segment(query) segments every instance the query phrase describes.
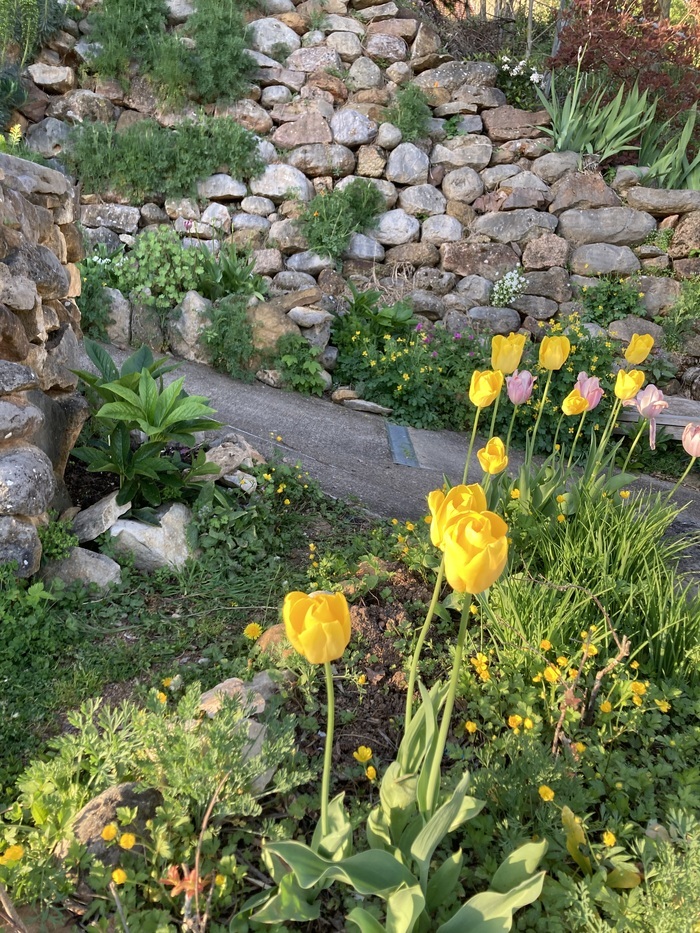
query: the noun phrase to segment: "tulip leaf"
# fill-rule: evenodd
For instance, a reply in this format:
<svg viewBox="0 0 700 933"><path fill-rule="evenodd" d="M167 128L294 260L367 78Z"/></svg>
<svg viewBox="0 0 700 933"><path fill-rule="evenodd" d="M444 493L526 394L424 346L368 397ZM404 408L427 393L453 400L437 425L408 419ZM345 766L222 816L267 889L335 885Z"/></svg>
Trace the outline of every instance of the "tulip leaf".
<svg viewBox="0 0 700 933"><path fill-rule="evenodd" d="M467 902L447 921L438 928L437 933L507 933L511 930L513 912L533 902L540 896L546 872L540 872L509 891L504 893L493 891L487 891L476 895Z"/></svg>
<svg viewBox="0 0 700 933"><path fill-rule="evenodd" d="M428 910L433 911L442 904L445 900L454 890L459 879L464 860L461 848L445 860L441 866L434 873L427 884L426 905Z"/></svg>
<svg viewBox="0 0 700 933"><path fill-rule="evenodd" d="M322 836L322 826L320 820L316 825L311 844L311 848L316 852L327 855L333 861L338 861L343 858L349 856L352 850L352 826L343 805L344 793L341 793L329 802L328 809L328 821L329 831L326 836Z"/></svg>
<svg viewBox="0 0 700 933"><path fill-rule="evenodd" d="M277 923L285 921L307 921L319 919L320 914L320 904L308 901L309 894L300 887L292 874L287 874L280 880L277 891L251 919L263 923Z"/></svg>
<svg viewBox="0 0 700 933"><path fill-rule="evenodd" d="M425 900L421 888L417 883L409 887L402 887L388 898L387 903L386 933L411 933L425 906Z"/></svg>
<svg viewBox="0 0 700 933"><path fill-rule="evenodd" d="M349 857L337 863L324 859L303 843L292 841L284 841L269 845L268 849L288 864L300 886L307 889L321 882L339 880L349 884L361 895L377 895L382 896L391 893L403 884L410 885L415 884L415 879L408 869L389 853L375 848Z"/></svg>
<svg viewBox="0 0 700 933"><path fill-rule="evenodd" d="M428 693L420 681L418 685L421 695L421 703L413 716L401 742L396 759L404 773L410 773L417 772L437 728L437 716L447 694L447 686L439 682L434 685Z"/></svg>
<svg viewBox="0 0 700 933"><path fill-rule="evenodd" d="M385 933L385 927L374 917L363 908L358 907L353 909L346 917L346 921L355 924L362 933Z"/></svg>
<svg viewBox="0 0 700 933"><path fill-rule="evenodd" d="M415 810L417 776L413 774L407 774L403 773L398 761L394 761L387 768L382 778L380 789L380 798L383 810L388 823L391 840L398 840Z"/></svg>
<svg viewBox="0 0 700 933"><path fill-rule="evenodd" d="M458 827L465 817L461 821L457 821L458 817L465 812L475 815L483 807L482 802L466 797L470 776L466 772L449 799L432 816L416 837L411 848L411 854L417 863L422 887L427 891L427 882L431 859L435 850L450 830L455 821ZM463 807L466 801L467 807Z"/></svg>
<svg viewBox="0 0 700 933"><path fill-rule="evenodd" d="M586 875L592 875L592 867L590 859L583 850L587 850L587 846L585 834L582 827L569 807L564 806L562 810L562 822L566 837L566 847L568 852Z"/></svg>
<svg viewBox="0 0 700 933"><path fill-rule="evenodd" d="M381 807L376 807L368 816L366 827L366 833L369 846L373 849L383 849L389 852L393 847L386 815Z"/></svg>
<svg viewBox="0 0 700 933"><path fill-rule="evenodd" d="M490 886L492 890L503 893L508 891L532 876L548 847L546 839L536 843L528 843L521 846L509 855L499 867L493 877Z"/></svg>

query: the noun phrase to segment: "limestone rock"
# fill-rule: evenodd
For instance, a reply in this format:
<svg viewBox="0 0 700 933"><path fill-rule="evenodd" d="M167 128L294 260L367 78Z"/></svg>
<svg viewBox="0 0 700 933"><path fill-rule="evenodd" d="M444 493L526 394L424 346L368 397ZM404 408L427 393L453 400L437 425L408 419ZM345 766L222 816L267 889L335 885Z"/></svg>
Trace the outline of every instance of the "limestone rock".
<svg viewBox="0 0 700 933"><path fill-rule="evenodd" d="M535 320L548 320L555 316L559 310L559 306L556 302L544 297L524 294L512 300L512 307L524 315L529 316Z"/></svg>
<svg viewBox="0 0 700 933"><path fill-rule="evenodd" d="M366 413L386 416L391 414L394 410L373 402L356 398L347 398L342 401L342 405L353 410Z"/></svg>
<svg viewBox="0 0 700 933"><path fill-rule="evenodd" d="M44 419L43 412L20 395L16 396L8 395L0 398L0 440L5 442L28 438L32 436L42 426Z"/></svg>
<svg viewBox="0 0 700 933"><path fill-rule="evenodd" d="M15 311L30 311L34 308L37 301L37 289L33 280L23 275L13 275L7 266L0 262L0 301Z"/></svg>
<svg viewBox="0 0 700 933"><path fill-rule="evenodd" d="M277 204L284 201L289 193L294 193L301 201L309 201L314 195L314 188L304 174L298 169L290 165L280 163L268 165L262 174L251 180L250 189L252 194L267 197Z"/></svg>
<svg viewBox="0 0 700 933"><path fill-rule="evenodd" d="M288 54L301 48L301 41L294 31L278 19L270 18L264 18L255 21L248 26L248 35L251 48L269 56L274 55L282 47L288 48Z"/></svg>
<svg viewBox="0 0 700 933"><path fill-rule="evenodd" d="M48 117L43 120L29 127L26 138L28 147L33 151L47 159L54 158L60 155L67 145L70 135L70 130L66 123L52 117Z"/></svg>
<svg viewBox="0 0 700 933"><path fill-rule="evenodd" d="M209 358L207 350L202 344L202 333L211 322L211 302L196 291L190 290L185 295L180 305L169 319L167 325L167 336L172 350L177 356L197 362L207 362Z"/></svg>
<svg viewBox="0 0 700 933"><path fill-rule="evenodd" d="M377 64L369 58L362 56L354 62L349 71L346 81L347 86L352 90L357 91L364 89L380 87L382 83L382 75L381 70Z"/></svg>
<svg viewBox="0 0 700 933"><path fill-rule="evenodd" d="M286 263L287 268L293 271L307 273L313 276L317 275L324 269L334 268L334 263L333 259L327 256L322 256L310 250L306 250L291 256Z"/></svg>
<svg viewBox="0 0 700 933"><path fill-rule="evenodd" d="M114 118L115 108L111 101L91 91L83 89L78 89L56 99L49 107L46 115L70 124L80 124L86 121L110 123Z"/></svg>
<svg viewBox="0 0 700 933"><path fill-rule="evenodd" d="M555 217L532 209L512 210L507 213L484 214L476 219L472 226L472 230L476 233L488 235L492 240L501 243L515 242L525 244L529 241L541 236L543 232L554 232L557 226L557 221Z"/></svg>
<svg viewBox="0 0 700 933"><path fill-rule="evenodd" d="M136 568L145 572L152 572L164 566L179 570L193 554L188 542L186 531L192 517L190 509L181 503L161 505L155 512L155 518L161 523L156 526L133 520L120 519L108 530L113 541L112 546L116 554L132 554Z"/></svg>
<svg viewBox="0 0 700 933"><path fill-rule="evenodd" d="M311 112L292 122L284 123L275 130L271 137L273 144L281 148L290 149L304 145L330 143L333 141L334 135L326 119L318 113Z"/></svg>
<svg viewBox="0 0 700 933"><path fill-rule="evenodd" d="M41 546L35 526L30 520L14 516L6 516L0 515L0 566L13 562L18 566L16 572L19 577L26 578L36 573L39 568L41 557Z"/></svg>
<svg viewBox="0 0 700 933"><path fill-rule="evenodd" d="M550 120L546 111L529 112L507 105L484 111L482 117L487 134L493 140L499 142L541 136L541 130L537 127L549 124Z"/></svg>
<svg viewBox="0 0 700 933"><path fill-rule="evenodd" d="M559 215L558 234L578 246L594 243L604 243L623 246L632 246L640 244L656 226L654 218L649 214L624 207L609 207L589 210L577 209L565 211Z"/></svg>
<svg viewBox="0 0 700 933"><path fill-rule="evenodd" d="M578 247L573 251L570 262L571 270L575 274L596 276L614 273L622 275L628 275L639 271L640 267L639 261L630 248L625 246L617 246L606 243L594 243Z"/></svg>
<svg viewBox="0 0 700 933"><path fill-rule="evenodd" d="M61 66L54 66L38 62L29 66L27 70L33 82L43 89L54 93L61 94L71 90L75 87L76 80L75 73L72 68Z"/></svg>
<svg viewBox="0 0 700 933"><path fill-rule="evenodd" d="M349 148L336 144L316 144L301 146L291 151L288 156L289 165L301 171L304 175L313 177L329 175L342 177L352 173L355 166L355 156Z"/></svg>
<svg viewBox="0 0 700 933"><path fill-rule="evenodd" d="M396 209L379 215L375 229L371 231L371 236L383 245L395 246L412 242L418 238L420 227L419 221L401 209Z"/></svg>
<svg viewBox="0 0 700 933"><path fill-rule="evenodd" d="M21 362L28 359L31 347L19 318L5 306L0 303L0 355L4 360Z"/></svg>
<svg viewBox="0 0 700 933"><path fill-rule="evenodd" d="M373 238L360 233L352 234L343 256L346 259L362 260L374 262L382 262L385 256L385 251L382 245Z"/></svg>
<svg viewBox="0 0 700 933"><path fill-rule="evenodd" d="M0 515L38 516L47 510L55 491L55 480L51 462L44 452L31 445L22 445L0 451Z"/></svg>
<svg viewBox="0 0 700 933"><path fill-rule="evenodd" d="M452 93L465 84L481 87L494 87L498 72L497 66L486 62L465 62L451 61L435 68L422 72L415 81L416 85L424 89L436 87L444 88Z"/></svg>
<svg viewBox="0 0 700 933"><path fill-rule="evenodd" d="M663 329L659 325L634 315L630 315L623 319L614 321L609 325L608 330L609 334L625 344L629 342L633 334L646 335L651 335L658 346L663 343Z"/></svg>
<svg viewBox="0 0 700 933"><path fill-rule="evenodd" d="M245 197L247 190L244 184L232 178L230 175L219 173L211 176L197 183L197 189L199 197L204 199L218 201L228 201Z"/></svg>
<svg viewBox="0 0 700 933"><path fill-rule="evenodd" d="M286 67L294 71L310 74L319 71L332 70L341 71L342 63L339 55L334 49L323 46L314 48L301 48L291 54L286 61ZM353 67L358 63L354 62Z"/></svg>
<svg viewBox="0 0 700 933"><path fill-rule="evenodd" d="M493 282L502 277L505 272L519 268L519 261L517 256L510 246L499 244L481 244L462 242L443 244L440 250L442 262L442 268L446 271L454 272L461 276L478 275Z"/></svg>
<svg viewBox="0 0 700 933"><path fill-rule="evenodd" d="M700 211L693 211L684 215L677 224L668 253L671 258L675 260L688 257L691 250L700 249Z"/></svg>
<svg viewBox="0 0 700 933"><path fill-rule="evenodd" d="M219 468L219 476L213 475L207 479L220 479L224 476L233 473L241 467L251 468L256 464L265 463L264 457L241 436L235 433L229 433L222 438L220 443L210 448L206 453L206 462Z"/></svg>
<svg viewBox="0 0 700 933"><path fill-rule="evenodd" d="M455 242L461 240L462 236L462 224L454 217L443 214L430 216L422 223L422 241L436 244L438 246L443 243Z"/></svg>
<svg viewBox="0 0 700 933"><path fill-rule="evenodd" d="M117 233L125 233L132 234L137 233L140 216L139 208L116 204L90 204L81 206L81 223L88 227L99 227L104 226L113 230Z"/></svg>
<svg viewBox="0 0 700 933"><path fill-rule="evenodd" d="M528 242L525 247L522 260L524 270L545 270L554 266L564 266L568 260L569 248L568 242L555 234L546 233Z"/></svg>
<svg viewBox="0 0 700 933"><path fill-rule="evenodd" d="M564 211L578 208L587 210L591 209L620 206L620 200L613 190L607 186L602 176L596 174L577 172L567 174L553 185L554 199L549 208L550 212L558 215Z"/></svg>
<svg viewBox="0 0 700 933"><path fill-rule="evenodd" d="M439 144L434 147L431 157L431 163L444 165L447 170L453 170L466 167L479 171L489 165L493 150L493 146L488 137L474 134L456 137Z"/></svg>
<svg viewBox="0 0 700 933"><path fill-rule="evenodd" d="M60 560L51 562L41 571L41 577L44 582L48 582L58 579L67 585L78 583L86 585L94 584L103 589L107 589L110 585L121 582L121 569L118 563L105 555L75 546L68 556Z"/></svg>
<svg viewBox="0 0 700 933"><path fill-rule="evenodd" d="M442 181L442 192L448 200L459 201L470 204L483 193L483 183L478 173L473 168L465 167L448 173Z"/></svg>
<svg viewBox="0 0 700 933"><path fill-rule="evenodd" d="M469 307L484 306L488 304L493 284L489 279L477 274L470 274L461 279L456 286L456 292L465 299Z"/></svg>
<svg viewBox="0 0 700 933"><path fill-rule="evenodd" d="M385 173L387 180L398 184L411 185L422 185L427 182L430 165L429 157L425 153L412 143L401 143L390 153Z"/></svg>
<svg viewBox="0 0 700 933"><path fill-rule="evenodd" d="M119 506L116 501L119 492L113 492L87 508L80 511L74 518L72 524L72 530L77 536L80 543L92 541L109 529L119 518L131 508L131 501Z"/></svg>
<svg viewBox="0 0 700 933"><path fill-rule="evenodd" d="M352 148L368 144L376 137L378 130L377 124L364 115L347 107L335 113L331 121L331 126L334 142Z"/></svg>
<svg viewBox="0 0 700 933"><path fill-rule="evenodd" d="M365 45L365 51L367 56L376 61L391 63L407 60L408 55L408 48L406 42L400 37L378 33L374 33L367 38Z"/></svg>
<svg viewBox="0 0 700 933"><path fill-rule="evenodd" d="M110 306L110 320L106 327L109 339L112 344L122 349L127 349L131 342L131 306L127 298L122 294L120 290L106 287L103 292Z"/></svg>
<svg viewBox="0 0 700 933"><path fill-rule="evenodd" d="M570 301L572 296L571 284L567 270L562 267L553 267L545 271L527 272L524 294L539 296L547 298L558 303L564 303Z"/></svg>
<svg viewBox="0 0 700 933"><path fill-rule="evenodd" d="M403 188L399 196L399 206L408 213L415 216L426 215L445 214L446 198L435 186L428 184L423 184Z"/></svg>
<svg viewBox="0 0 700 933"><path fill-rule="evenodd" d="M517 311L511 308L501 308L488 306L480 307L476 306L467 312L467 316L476 330L488 333L507 335L512 332L517 332L520 326L520 317Z"/></svg>
<svg viewBox="0 0 700 933"><path fill-rule="evenodd" d="M274 351L280 337L286 334L300 335L300 331L297 325L287 318L286 309L281 309L272 302L265 302L246 308L246 314L252 329L253 343L257 351Z"/></svg>
<svg viewBox="0 0 700 933"><path fill-rule="evenodd" d="M363 177L370 177L379 178L384 174L387 158L385 151L378 146L370 145L364 145L359 148L357 152L357 159L356 170L357 174Z"/></svg>
<svg viewBox="0 0 700 933"><path fill-rule="evenodd" d="M666 277L641 275L636 281L639 287L639 292L643 295L642 302L649 316L653 318L674 305L681 296L681 283L674 279Z"/></svg>
<svg viewBox="0 0 700 933"><path fill-rule="evenodd" d="M547 184L552 185L568 172L576 172L581 157L577 152L564 151L547 153L535 159L532 166L532 172L543 180Z"/></svg>
<svg viewBox="0 0 700 933"><path fill-rule="evenodd" d="M50 299L66 297L70 284L68 273L52 251L41 245L33 246L27 242L6 255L3 261L13 276L21 276L35 283L37 291L42 298Z"/></svg>
<svg viewBox="0 0 700 933"><path fill-rule="evenodd" d="M22 390L34 388L38 386L38 381L34 372L27 366L17 364L4 359L0 358L0 395L8 395Z"/></svg>
<svg viewBox="0 0 700 933"><path fill-rule="evenodd" d="M273 248L268 248L253 251L254 271L257 274L267 276L276 274L282 271L284 263L281 250Z"/></svg>
<svg viewBox="0 0 700 933"><path fill-rule="evenodd" d="M647 188L640 185L630 188L627 194L627 203L628 207L647 212L653 215L662 217L674 214L682 214L691 212L700 211L700 191L684 189L680 190Z"/></svg>

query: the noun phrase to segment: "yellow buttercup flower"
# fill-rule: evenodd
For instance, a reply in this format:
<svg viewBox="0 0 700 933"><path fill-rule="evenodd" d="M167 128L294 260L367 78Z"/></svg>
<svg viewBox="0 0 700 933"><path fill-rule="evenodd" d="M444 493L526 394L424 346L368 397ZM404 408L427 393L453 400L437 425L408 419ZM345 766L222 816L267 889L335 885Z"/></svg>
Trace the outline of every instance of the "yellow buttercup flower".
<svg viewBox="0 0 700 933"><path fill-rule="evenodd" d="M339 659L350 641L351 633L350 613L344 594L315 591L309 594L295 591L286 595L283 606L283 619L287 636L292 646L312 664L321 664Z"/></svg>
<svg viewBox="0 0 700 933"><path fill-rule="evenodd" d="M523 722L522 716L515 714L508 717L508 726L513 729L517 729Z"/></svg>
<svg viewBox="0 0 700 933"><path fill-rule="evenodd" d="M560 677L558 670L552 665L548 665L544 670L543 675L546 681L551 684L555 684L559 681Z"/></svg>
<svg viewBox="0 0 700 933"><path fill-rule="evenodd" d="M362 764L367 763L373 756L371 747L363 746L359 746L353 754L354 759Z"/></svg>
<svg viewBox="0 0 700 933"><path fill-rule="evenodd" d="M642 683L638 681L635 681L630 684L630 688L633 694L639 696L643 696L647 691L646 686Z"/></svg>
<svg viewBox="0 0 700 933"><path fill-rule="evenodd" d="M251 622L242 630L244 637L253 641L258 639L262 635L263 631L262 627L259 623Z"/></svg>
<svg viewBox="0 0 700 933"><path fill-rule="evenodd" d="M487 511L479 512L471 511L459 514L448 522L444 530L443 545L445 560L445 575L449 584L456 592L476 595L491 586L501 576L508 558L507 525L497 514Z"/></svg>
<svg viewBox="0 0 700 933"><path fill-rule="evenodd" d="M666 713L670 711L672 705L668 701L655 699L654 702L662 713Z"/></svg>
<svg viewBox="0 0 700 933"><path fill-rule="evenodd" d="M575 387L565 398L562 403L562 411L566 416L579 415L587 411L590 407L587 399L583 397L578 387Z"/></svg>
<svg viewBox="0 0 700 933"><path fill-rule="evenodd" d="M539 363L544 369L554 371L561 369L569 356L571 346L568 338L564 336L548 336L543 338L539 352Z"/></svg>
<svg viewBox="0 0 700 933"><path fill-rule="evenodd" d="M476 723L472 721L467 721L465 724L465 730L470 734L474 734L478 728Z"/></svg>
<svg viewBox="0 0 700 933"><path fill-rule="evenodd" d="M167 696L164 692L160 691L156 693L156 697L161 704L165 705L167 701Z"/></svg>
<svg viewBox="0 0 700 933"><path fill-rule="evenodd" d="M534 727L534 723L533 722L529 717L525 717L523 721L523 727L525 730L529 730L533 728Z"/></svg>
<svg viewBox="0 0 700 933"><path fill-rule="evenodd" d="M221 887L226 884L226 877L222 874L216 874L214 880L215 886Z"/></svg>
<svg viewBox="0 0 700 933"><path fill-rule="evenodd" d="M646 360L654 345L654 338L650 335L643 335L633 334L631 338L628 346L624 353L625 359L630 365L638 365L642 363Z"/></svg>
<svg viewBox="0 0 700 933"><path fill-rule="evenodd" d="M500 370L490 371L483 371L475 370L472 375L469 392L469 397L472 404L479 409L487 407L492 404L499 395L503 385L504 378L503 374Z"/></svg>
<svg viewBox="0 0 700 933"><path fill-rule="evenodd" d="M512 374L519 366L527 339L526 335L511 333L506 337L502 335L495 335L492 340L491 366L493 370L497 370L506 375Z"/></svg>
<svg viewBox="0 0 700 933"><path fill-rule="evenodd" d="M103 829L101 833L101 838L105 841L111 841L115 839L118 833L118 829L115 823L108 823Z"/></svg>
<svg viewBox="0 0 700 933"><path fill-rule="evenodd" d="M617 840L613 832L607 830L602 834L603 844L607 847L611 847L615 845Z"/></svg>
<svg viewBox="0 0 700 933"><path fill-rule="evenodd" d="M600 709L602 713L607 714L612 711L612 705L608 700L601 702Z"/></svg>
<svg viewBox="0 0 700 933"><path fill-rule="evenodd" d="M377 772L375 767L370 765L366 768L365 772L365 776L367 777L369 781L373 782L377 776Z"/></svg>
<svg viewBox="0 0 700 933"><path fill-rule="evenodd" d="M121 885L127 881L127 874L124 870L120 868L116 868L112 873L111 878L115 885Z"/></svg>
<svg viewBox="0 0 700 933"><path fill-rule="evenodd" d="M617 374L614 391L617 398L624 402L633 399L642 387L645 380L645 374L640 370L629 370L631 371L620 370Z"/></svg>
<svg viewBox="0 0 700 933"><path fill-rule="evenodd" d="M508 464L508 457L502 440L497 437L492 437L487 443L485 447L481 449L477 452L477 457L484 472L490 475L496 475L505 470Z"/></svg>
<svg viewBox="0 0 700 933"><path fill-rule="evenodd" d="M552 646L551 642L547 639L543 639L540 643L540 649L544 651L548 651L550 650Z"/></svg>
<svg viewBox="0 0 700 933"><path fill-rule="evenodd" d="M513 489L510 493L510 498L516 500L520 498L521 497L521 493L519 489Z"/></svg>
<svg viewBox="0 0 700 933"><path fill-rule="evenodd" d="M119 846L125 850L129 850L133 848L136 843L136 838L134 834L126 832L128 833L123 833L119 839Z"/></svg>
<svg viewBox="0 0 700 933"><path fill-rule="evenodd" d="M25 853L24 847L20 844L15 844L8 847L0 858L0 865L6 865L10 863L20 861L23 857Z"/></svg>
<svg viewBox="0 0 700 933"><path fill-rule="evenodd" d="M550 802L554 799L555 795L554 791L547 785L541 785L538 790L539 795L544 802Z"/></svg>
<svg viewBox="0 0 700 933"><path fill-rule="evenodd" d="M431 540L434 546L442 548L442 541L447 523L459 513L472 511L481 512L487 510L487 503L483 488L478 484L453 486L446 494L441 490L434 490L428 496L428 504L432 515L431 526Z"/></svg>
<svg viewBox="0 0 700 933"><path fill-rule="evenodd" d="M620 490L619 494L621 498L627 500L630 496L630 491L628 490Z"/></svg>

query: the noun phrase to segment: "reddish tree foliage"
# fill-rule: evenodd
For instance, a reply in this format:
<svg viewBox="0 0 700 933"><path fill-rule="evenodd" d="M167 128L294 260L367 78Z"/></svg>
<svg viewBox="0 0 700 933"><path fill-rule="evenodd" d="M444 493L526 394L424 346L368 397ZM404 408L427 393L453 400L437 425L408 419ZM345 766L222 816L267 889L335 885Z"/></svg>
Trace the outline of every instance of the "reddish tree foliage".
<svg viewBox="0 0 700 933"><path fill-rule="evenodd" d="M641 90L649 89L650 93L659 97L657 118L663 120L683 114L700 98L700 0L686 0L687 16L683 22L671 24L667 17L668 7L663 0L571 0L571 4L563 10L559 49L551 62L552 67L576 66L579 49L583 48L582 70L611 80L611 91L616 92L620 84L630 87L637 81Z"/></svg>

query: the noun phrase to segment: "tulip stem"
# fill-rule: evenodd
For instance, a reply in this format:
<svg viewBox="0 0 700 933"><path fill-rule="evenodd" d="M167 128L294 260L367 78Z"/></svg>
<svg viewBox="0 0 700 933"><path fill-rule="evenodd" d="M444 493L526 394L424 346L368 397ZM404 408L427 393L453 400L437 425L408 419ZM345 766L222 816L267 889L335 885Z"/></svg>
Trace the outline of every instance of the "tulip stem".
<svg viewBox="0 0 700 933"><path fill-rule="evenodd" d="M537 417L531 438L532 451L533 455L535 451L535 441L544 408L548 395L549 389L554 371L549 370L542 397L539 407Z"/></svg>
<svg viewBox="0 0 700 933"><path fill-rule="evenodd" d="M698 457L692 457L688 466L682 475L669 494L667 501L670 501L680 486L686 478L690 472Z"/></svg>
<svg viewBox="0 0 700 933"><path fill-rule="evenodd" d="M404 735L407 731L412 718L412 703L421 652L431 624L441 589L444 573L444 555L438 569L432 597L413 655L409 672L408 691L406 705Z"/></svg>
<svg viewBox="0 0 700 933"><path fill-rule="evenodd" d="M580 420L573 442L567 464L567 470L571 467L576 446L581 434L585 418L586 418L587 410L582 412Z"/></svg>
<svg viewBox="0 0 700 933"><path fill-rule="evenodd" d="M646 424L646 420L640 417L640 425L636 435L631 445L621 471L625 472L627 468L634 450L643 433Z"/></svg>
<svg viewBox="0 0 700 933"><path fill-rule="evenodd" d="M502 390L502 388L495 400L491 421L489 434L489 438L487 440L493 437L494 435L495 424Z"/></svg>
<svg viewBox="0 0 700 933"><path fill-rule="evenodd" d="M555 432L552 448L552 453L556 453L557 444L560 430L564 416L563 411L559 419Z"/></svg>
<svg viewBox="0 0 700 933"><path fill-rule="evenodd" d="M326 661L324 665L327 693L327 724L321 794L321 821L322 839L326 838L329 832L328 815L330 776L332 765L332 754L334 727L335 705L333 675L330 662Z"/></svg>
<svg viewBox="0 0 700 933"><path fill-rule="evenodd" d="M437 743L432 761L427 792L427 807L428 813L432 814L436 808L440 785L442 759L449 731L451 719L459 676L462 665L462 657L470 611L469 593L465 593L465 600L462 612L459 632L455 649L455 655Z"/></svg>
<svg viewBox="0 0 700 933"><path fill-rule="evenodd" d="M508 455L512 433L517 413L519 406L515 404L511 418L506 441L506 456Z"/></svg>
<svg viewBox="0 0 700 933"><path fill-rule="evenodd" d="M476 436L477 428L481 411L481 408L477 407L469 445L462 480L463 485L467 482L468 470Z"/></svg>
<svg viewBox="0 0 700 933"><path fill-rule="evenodd" d="M594 466L593 474L591 480L595 480L603 460L605 451L616 422L622 403L618 397L615 402L609 419L603 432L597 457Z"/></svg>

